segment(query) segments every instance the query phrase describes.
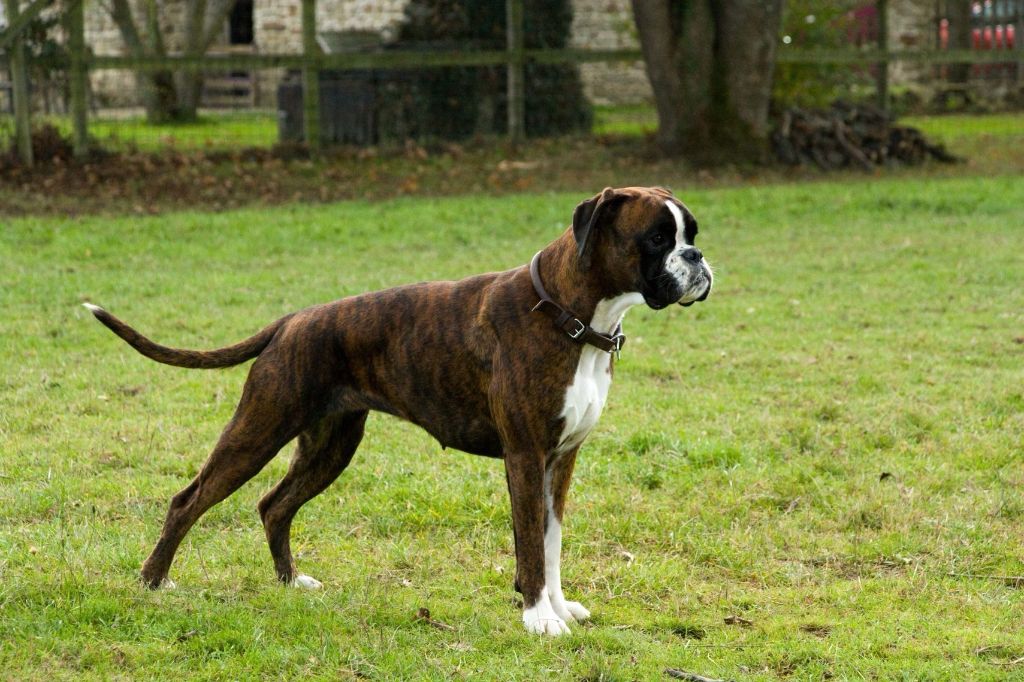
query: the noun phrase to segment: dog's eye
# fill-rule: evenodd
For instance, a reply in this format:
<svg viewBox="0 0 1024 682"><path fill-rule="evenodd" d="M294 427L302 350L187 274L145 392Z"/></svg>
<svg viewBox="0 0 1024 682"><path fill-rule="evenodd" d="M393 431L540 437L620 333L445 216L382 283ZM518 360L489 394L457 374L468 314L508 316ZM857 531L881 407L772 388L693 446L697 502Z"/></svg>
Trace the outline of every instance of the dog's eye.
<svg viewBox="0 0 1024 682"><path fill-rule="evenodd" d="M665 239L664 234L657 233L651 237L651 243L655 245L660 245L664 243Z"/></svg>

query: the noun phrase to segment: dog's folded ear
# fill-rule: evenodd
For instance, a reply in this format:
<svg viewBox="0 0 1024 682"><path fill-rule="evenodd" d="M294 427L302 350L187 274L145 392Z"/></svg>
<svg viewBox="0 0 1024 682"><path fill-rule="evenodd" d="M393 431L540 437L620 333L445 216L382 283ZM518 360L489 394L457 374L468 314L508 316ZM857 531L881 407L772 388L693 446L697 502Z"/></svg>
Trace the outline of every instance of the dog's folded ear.
<svg viewBox="0 0 1024 682"><path fill-rule="evenodd" d="M613 214L613 209L625 199L626 195L609 187L593 197L578 204L574 211L572 226L582 269L586 270L590 265L596 234L602 222L610 218Z"/></svg>

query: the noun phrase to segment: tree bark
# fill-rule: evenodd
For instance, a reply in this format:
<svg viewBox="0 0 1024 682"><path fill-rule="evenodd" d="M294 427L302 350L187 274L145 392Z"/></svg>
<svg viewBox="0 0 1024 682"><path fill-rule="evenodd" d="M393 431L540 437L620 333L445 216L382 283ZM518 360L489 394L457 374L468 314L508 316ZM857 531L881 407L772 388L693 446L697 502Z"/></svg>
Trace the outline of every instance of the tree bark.
<svg viewBox="0 0 1024 682"><path fill-rule="evenodd" d="M769 132L768 120L782 7L781 0L721 0L715 4L717 32L715 97L717 129L715 137L719 143L728 143L743 156L744 147L767 139Z"/></svg>
<svg viewBox="0 0 1024 682"><path fill-rule="evenodd" d="M657 142L662 152L669 155L686 154L700 160L721 157L761 158L768 133L768 118L777 36L781 20L782 0L632 0L634 15L659 118Z"/></svg>
<svg viewBox="0 0 1024 682"><path fill-rule="evenodd" d="M234 0L189 0L186 5L186 41L183 52L189 56L200 56L207 53L219 34L236 1ZM178 120L196 120L203 84L203 73L196 71L180 72L177 83L179 93Z"/></svg>

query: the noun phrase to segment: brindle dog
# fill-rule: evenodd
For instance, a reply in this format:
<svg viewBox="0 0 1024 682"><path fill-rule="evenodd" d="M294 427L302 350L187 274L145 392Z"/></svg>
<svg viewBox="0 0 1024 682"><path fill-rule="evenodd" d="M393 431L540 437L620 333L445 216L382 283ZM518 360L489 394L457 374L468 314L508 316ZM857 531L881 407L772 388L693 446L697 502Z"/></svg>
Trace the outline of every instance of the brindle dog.
<svg viewBox="0 0 1024 682"><path fill-rule="evenodd" d="M603 409L612 371L612 352L578 342L572 324L559 326L533 308L540 300L528 266L453 281L421 283L346 298L286 315L242 343L212 351L178 350L156 344L98 306L86 305L100 321L142 354L161 363L190 368L224 368L255 358L235 413L194 481L172 498L160 538L142 568L142 580L152 588L165 583L178 544L201 515L259 472L288 441L298 438L298 447L286 475L257 505L280 581L316 589L321 583L297 572L289 546L291 520L303 504L327 488L347 467L362 438L368 411L379 410L422 426L444 446L504 460L511 500L517 565L515 586L523 595L525 625L530 631L555 635L568 632L567 622L590 616L584 607L563 597L560 574L561 523L577 450ZM571 227L538 254L537 277L550 298L600 334L613 334L629 306L644 303L654 309L706 299L712 285L712 271L693 244L698 227L691 213L669 191L659 188L608 189L576 206Z"/></svg>

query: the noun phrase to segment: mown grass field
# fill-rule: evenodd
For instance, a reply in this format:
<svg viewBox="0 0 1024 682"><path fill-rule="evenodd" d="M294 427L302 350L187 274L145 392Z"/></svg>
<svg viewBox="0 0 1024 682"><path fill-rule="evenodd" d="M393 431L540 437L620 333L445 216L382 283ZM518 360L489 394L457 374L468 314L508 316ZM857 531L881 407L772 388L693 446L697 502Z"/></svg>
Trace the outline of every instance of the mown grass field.
<svg viewBox="0 0 1024 682"><path fill-rule="evenodd" d="M254 504L287 468L288 450L238 493L207 514L187 538L171 571L179 589L149 593L137 581L137 570L158 535L167 501L198 469L234 406L247 370L191 371L158 365L140 357L91 318L78 303L99 302L160 342L209 348L238 340L286 311L368 289L520 265L566 225L579 194L398 200L153 217L9 220L0 235L0 679L666 679L666 667L734 680L818 679L999 680L1024 678L1022 620L1024 573L1024 257L1024 181L1011 177L871 179L683 192L701 224L699 244L717 268L717 290L704 305L662 311L634 310L625 319L629 338L603 419L581 452L567 517L563 575L568 598L583 601L595 617L568 637L548 641L525 633L512 587L512 538L501 462L444 451L421 431L380 415L372 416L362 448L341 480L299 513L292 538L301 569L326 583L317 594L277 586ZM453 630L438 629L413 618L421 606Z"/></svg>
<svg viewBox="0 0 1024 682"><path fill-rule="evenodd" d="M152 125L139 116L115 117L101 114L90 119L90 135L105 149L135 147L142 151L156 152L171 149L183 151L200 150L234 150L251 147L268 148L278 143L278 121L275 111L219 111L207 110L196 122ZM899 124L919 127L925 134L968 153L975 138L1020 138L1024 133L1024 116L1019 113L975 114L922 115L902 117ZM654 133L657 128L657 116L652 104L595 106L593 133L600 136L640 137ZM71 124L67 117L52 117L47 120L66 134L70 136ZM10 136L12 122L0 118L0 132Z"/></svg>

